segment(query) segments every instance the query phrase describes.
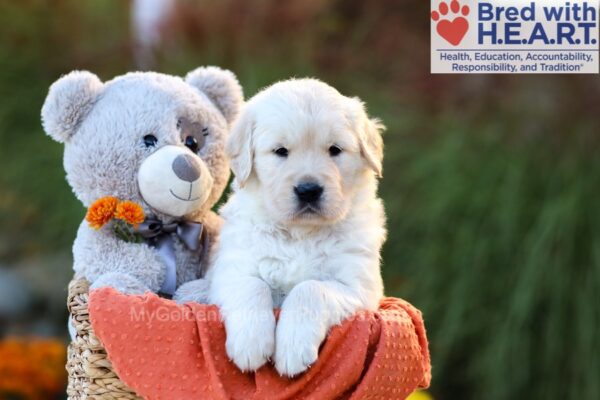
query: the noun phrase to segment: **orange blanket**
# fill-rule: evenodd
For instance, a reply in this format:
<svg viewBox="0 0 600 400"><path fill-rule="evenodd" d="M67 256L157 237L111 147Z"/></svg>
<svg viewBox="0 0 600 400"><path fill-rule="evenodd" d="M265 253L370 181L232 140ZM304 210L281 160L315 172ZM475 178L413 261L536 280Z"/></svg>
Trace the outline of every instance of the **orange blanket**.
<svg viewBox="0 0 600 400"><path fill-rule="evenodd" d="M102 342L119 377L129 386L146 399L282 400L295 399L387 399L394 400L403 399L418 387L428 387L430 379L430 364L427 341L421 313L407 302L399 299L387 298L382 301L378 312L361 312L354 318L332 329L320 352L318 361L305 373L294 379L281 378L270 364L252 374L240 372L227 357L225 350L225 332L216 306L188 304L182 306L149 293L142 296L126 296L108 287L92 291L89 301L90 317L96 334Z"/></svg>

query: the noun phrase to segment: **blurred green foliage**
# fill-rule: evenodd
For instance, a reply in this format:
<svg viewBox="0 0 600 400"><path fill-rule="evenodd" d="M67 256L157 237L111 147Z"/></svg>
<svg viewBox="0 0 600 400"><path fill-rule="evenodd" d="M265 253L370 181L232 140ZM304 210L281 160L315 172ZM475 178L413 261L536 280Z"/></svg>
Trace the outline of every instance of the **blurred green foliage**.
<svg viewBox="0 0 600 400"><path fill-rule="evenodd" d="M598 340L600 313L597 296L600 280L600 215L596 212L600 182L600 158L579 142L581 133L576 133L560 148L539 145L539 141L521 138L509 144L500 124L482 126L479 135L461 131L462 121L454 120L446 122L449 132L436 138L426 146L405 143L406 160L397 175L385 181L384 190L388 199L394 194L399 198L390 212L390 243L384 253L388 283L400 278L398 289L392 293L407 296L418 304L426 317L434 363L433 376L444 380L436 383L439 393L470 393L469 398L504 399L591 399L600 397L600 351Z"/></svg>
<svg viewBox="0 0 600 400"><path fill-rule="evenodd" d="M595 110L600 102L600 85L598 76L429 76L429 47L428 4L414 1L379 0L370 3L357 0L263 1L207 0L200 2L180 1L175 15L165 27L164 43L157 49L155 70L181 75L199 65L217 64L236 71L248 97L270 82L292 76L314 75L367 102L371 114L382 118L387 125L385 170L381 190L389 216L389 239L384 252L384 272L389 294L405 297L424 311L431 343L433 373L432 392L436 399L600 399L600 214L597 207L600 189L599 129ZM126 1L5 1L1 1L0 28L0 264L13 265L29 257L68 251L84 211L65 183L61 160L63 147L44 136L38 114L49 85L62 74L74 69L90 69L105 80L135 68Z"/></svg>

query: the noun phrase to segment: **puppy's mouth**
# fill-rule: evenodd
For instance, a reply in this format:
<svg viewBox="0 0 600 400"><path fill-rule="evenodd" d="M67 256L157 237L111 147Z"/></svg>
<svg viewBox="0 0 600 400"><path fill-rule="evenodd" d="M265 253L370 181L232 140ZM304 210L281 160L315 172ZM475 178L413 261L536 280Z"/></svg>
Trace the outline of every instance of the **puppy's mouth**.
<svg viewBox="0 0 600 400"><path fill-rule="evenodd" d="M178 195L171 189L169 189L170 192L172 196L181 201L188 202L193 202L199 200L199 197L196 197L192 198L192 195L193 183L190 183L189 191L187 197L187 198Z"/></svg>
<svg viewBox="0 0 600 400"><path fill-rule="evenodd" d="M301 218L309 218L322 216L322 211L320 206L311 204L307 204L300 207L299 208L296 212L294 216L296 218L300 217Z"/></svg>

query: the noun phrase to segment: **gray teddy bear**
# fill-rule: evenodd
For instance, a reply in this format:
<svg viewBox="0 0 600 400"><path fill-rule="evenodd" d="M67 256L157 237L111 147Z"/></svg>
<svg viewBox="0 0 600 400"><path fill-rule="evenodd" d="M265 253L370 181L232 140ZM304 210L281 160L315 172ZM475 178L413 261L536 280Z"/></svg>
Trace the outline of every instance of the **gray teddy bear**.
<svg viewBox="0 0 600 400"><path fill-rule="evenodd" d="M77 277L87 278L93 288L109 286L127 294L139 294L149 291L173 295L178 286L201 277L210 257L210 248L215 244L221 221L211 208L222 195L230 174L224 148L230 125L235 118L243 101L242 89L233 73L214 67L202 67L191 72L184 78L149 72L129 73L104 83L93 73L75 70L61 78L51 86L42 111L43 126L48 135L65 145L64 164L68 181L78 199L87 207L103 197L111 196L120 200L137 202L143 209L146 219L135 232L143 240L139 243L122 240L109 225L94 230L84 219L79 229L73 248L74 268Z"/></svg>

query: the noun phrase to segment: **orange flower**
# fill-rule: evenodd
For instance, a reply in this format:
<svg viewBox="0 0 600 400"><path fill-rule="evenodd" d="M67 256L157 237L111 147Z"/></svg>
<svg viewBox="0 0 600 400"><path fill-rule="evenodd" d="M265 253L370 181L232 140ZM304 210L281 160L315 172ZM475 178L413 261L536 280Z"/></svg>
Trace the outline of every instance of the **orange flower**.
<svg viewBox="0 0 600 400"><path fill-rule="evenodd" d="M115 218L120 219L132 225L136 228L141 223L144 221L145 217L144 211L140 205L134 202L130 201L123 201L118 204L116 210L115 214Z"/></svg>
<svg viewBox="0 0 600 400"><path fill-rule="evenodd" d="M0 400L6 396L33 400L54 398L64 390L67 378L64 367L66 360L66 347L61 341L30 338L8 338L0 342Z"/></svg>
<svg viewBox="0 0 600 400"><path fill-rule="evenodd" d="M86 215L86 219L91 227L95 229L99 229L112 219L115 213L119 200L114 197L108 196L100 199L96 201L89 207Z"/></svg>

